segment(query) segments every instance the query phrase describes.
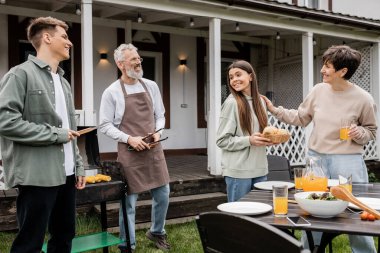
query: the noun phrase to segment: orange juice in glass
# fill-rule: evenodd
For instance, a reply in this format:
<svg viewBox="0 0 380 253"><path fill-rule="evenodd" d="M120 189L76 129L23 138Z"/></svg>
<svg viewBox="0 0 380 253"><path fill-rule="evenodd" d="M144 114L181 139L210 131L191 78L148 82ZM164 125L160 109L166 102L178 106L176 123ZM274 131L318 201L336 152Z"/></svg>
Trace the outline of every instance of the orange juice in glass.
<svg viewBox="0 0 380 253"><path fill-rule="evenodd" d="M273 200L274 212L276 216L282 215L286 215L288 212L288 198L286 197L275 197Z"/></svg>
<svg viewBox="0 0 380 253"><path fill-rule="evenodd" d="M295 189L299 191L302 190L302 178L305 172L305 168L299 167L295 168L294 169L294 177Z"/></svg>
<svg viewBox="0 0 380 253"><path fill-rule="evenodd" d="M274 215L277 217L281 217L286 216L286 215L288 212L288 189L287 185L273 185L273 207Z"/></svg>
<svg viewBox="0 0 380 253"><path fill-rule="evenodd" d="M345 141L350 139L348 134L349 130L349 127L341 127L340 130L340 140Z"/></svg>
<svg viewBox="0 0 380 253"><path fill-rule="evenodd" d="M328 181L327 177L319 177L311 175L306 175L308 176L303 177L302 182L302 187L304 191L327 191Z"/></svg>
<svg viewBox="0 0 380 253"><path fill-rule="evenodd" d="M339 175L339 186L342 187L346 188L349 192L352 192L352 175L350 175L347 177L346 177Z"/></svg>
<svg viewBox="0 0 380 253"><path fill-rule="evenodd" d="M341 141L345 141L350 140L349 133L352 122L350 119L341 119L340 132L340 139Z"/></svg>

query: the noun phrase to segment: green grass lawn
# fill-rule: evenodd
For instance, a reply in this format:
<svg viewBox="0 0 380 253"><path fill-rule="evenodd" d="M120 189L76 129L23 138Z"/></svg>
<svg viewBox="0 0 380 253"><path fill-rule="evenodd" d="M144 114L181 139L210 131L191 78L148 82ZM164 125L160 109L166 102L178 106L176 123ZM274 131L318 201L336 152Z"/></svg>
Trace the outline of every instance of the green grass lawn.
<svg viewBox="0 0 380 253"><path fill-rule="evenodd" d="M168 240L170 243L172 248L169 252L188 253L192 253L203 252L195 221L186 223L166 226L166 228L168 235ZM100 231L100 218L96 215L92 215L86 216L82 215L77 218L77 234L80 235ZM155 248L154 244L144 237L147 229L137 230L136 236L137 238L137 246L136 253L150 253L163 252ZM341 235L333 240L333 253L345 253L350 252L350 249L347 236ZM10 246L16 233L14 232L0 232L0 252L5 253L9 252ZM110 253L115 253L119 252L116 246L110 247ZM296 235L299 239L301 233L297 230ZM92 252L97 252L102 253L101 249ZM377 240L375 240L376 244L377 246Z"/></svg>

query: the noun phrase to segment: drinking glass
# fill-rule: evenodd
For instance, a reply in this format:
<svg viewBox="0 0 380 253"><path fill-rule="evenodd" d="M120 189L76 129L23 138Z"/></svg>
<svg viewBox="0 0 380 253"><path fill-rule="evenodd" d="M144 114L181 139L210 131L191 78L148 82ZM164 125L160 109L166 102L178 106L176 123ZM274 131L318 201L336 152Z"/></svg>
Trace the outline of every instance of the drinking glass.
<svg viewBox="0 0 380 253"><path fill-rule="evenodd" d="M348 134L352 123L353 122L349 119L341 119L340 130L340 139L341 141L345 141L350 140L350 138Z"/></svg>
<svg viewBox="0 0 380 253"><path fill-rule="evenodd" d="M339 175L339 186L346 188L348 191L352 192L352 174L351 174L346 177L346 176Z"/></svg>
<svg viewBox="0 0 380 253"><path fill-rule="evenodd" d="M297 167L295 168L294 169L294 176L295 188L297 191L301 191L302 189L302 179L306 171L306 169L302 167Z"/></svg>
<svg viewBox="0 0 380 253"><path fill-rule="evenodd" d="M273 192L273 203L274 215L277 217L285 217L288 212L288 189L287 185L274 185L272 186Z"/></svg>

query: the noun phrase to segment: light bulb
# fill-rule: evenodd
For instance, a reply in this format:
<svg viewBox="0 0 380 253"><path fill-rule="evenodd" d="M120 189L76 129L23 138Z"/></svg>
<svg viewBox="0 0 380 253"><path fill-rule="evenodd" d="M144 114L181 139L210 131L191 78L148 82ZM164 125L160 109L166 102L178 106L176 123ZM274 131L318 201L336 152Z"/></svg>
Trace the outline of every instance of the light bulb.
<svg viewBox="0 0 380 253"><path fill-rule="evenodd" d="M317 43L315 39L313 39L313 44L314 46L318 44Z"/></svg>
<svg viewBox="0 0 380 253"><path fill-rule="evenodd" d="M277 32L276 36L276 40L280 40L281 37L279 32Z"/></svg>
<svg viewBox="0 0 380 253"><path fill-rule="evenodd" d="M80 5L76 5L76 12L75 10L76 15L81 15L81 10L79 6Z"/></svg>
<svg viewBox="0 0 380 253"><path fill-rule="evenodd" d="M189 22L190 27L193 27L194 25L194 19L192 18L190 18L190 24Z"/></svg>
<svg viewBox="0 0 380 253"><path fill-rule="evenodd" d="M237 21L235 28L236 31L240 31L240 27L238 22Z"/></svg>
<svg viewBox="0 0 380 253"><path fill-rule="evenodd" d="M138 21L138 23L142 23L143 21L142 17L140 13L138 13L137 23Z"/></svg>

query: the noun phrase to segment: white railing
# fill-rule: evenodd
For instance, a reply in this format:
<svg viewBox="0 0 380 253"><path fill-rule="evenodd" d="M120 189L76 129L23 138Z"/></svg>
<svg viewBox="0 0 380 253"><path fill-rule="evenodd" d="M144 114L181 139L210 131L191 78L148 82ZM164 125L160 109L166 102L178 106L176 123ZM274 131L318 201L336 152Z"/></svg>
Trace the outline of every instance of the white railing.
<svg viewBox="0 0 380 253"><path fill-rule="evenodd" d="M267 147L267 154L283 156L289 159L291 166L302 165L306 163L305 159L306 155L306 143L305 128L297 126L292 126L279 121L276 118L269 114L269 124L278 128L286 129L290 132L291 136L290 140L285 143L273 146ZM374 141L370 141L364 148L364 152L363 156L365 160L371 160L378 159L376 148L376 144Z"/></svg>

